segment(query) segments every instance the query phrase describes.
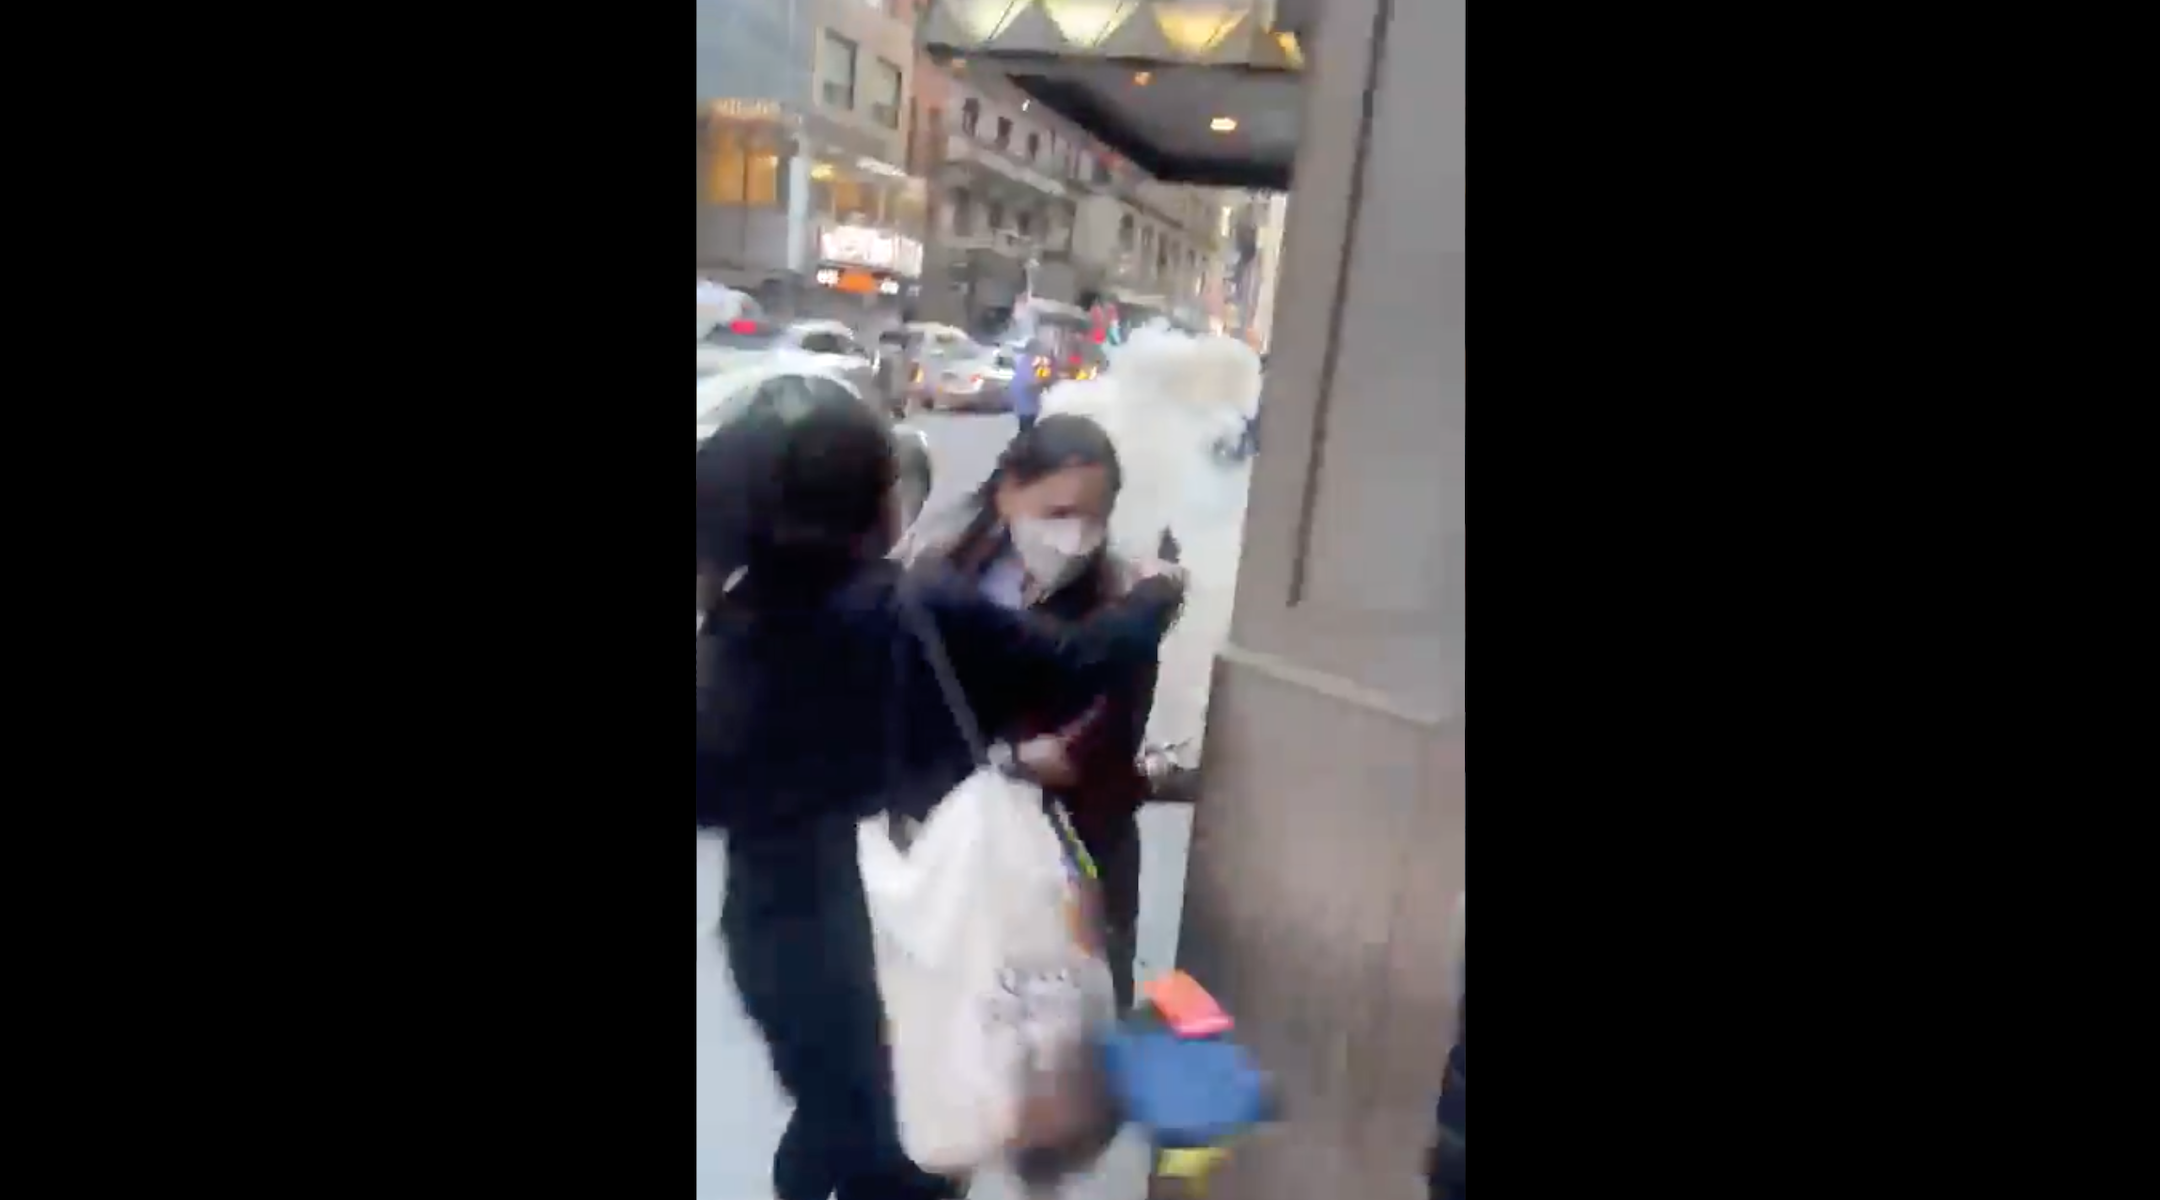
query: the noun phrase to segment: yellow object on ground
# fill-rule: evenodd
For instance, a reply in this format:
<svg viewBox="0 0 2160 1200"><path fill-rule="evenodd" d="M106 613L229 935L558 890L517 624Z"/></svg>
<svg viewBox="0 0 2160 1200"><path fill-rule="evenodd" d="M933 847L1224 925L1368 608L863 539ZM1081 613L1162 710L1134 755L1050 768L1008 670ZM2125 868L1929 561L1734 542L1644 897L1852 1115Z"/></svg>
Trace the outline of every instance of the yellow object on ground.
<svg viewBox="0 0 2160 1200"><path fill-rule="evenodd" d="M1194 1149L1166 1150L1160 1152L1157 1167L1157 1174L1165 1177L1197 1181L1202 1180L1228 1157L1227 1149L1216 1147Z"/></svg>

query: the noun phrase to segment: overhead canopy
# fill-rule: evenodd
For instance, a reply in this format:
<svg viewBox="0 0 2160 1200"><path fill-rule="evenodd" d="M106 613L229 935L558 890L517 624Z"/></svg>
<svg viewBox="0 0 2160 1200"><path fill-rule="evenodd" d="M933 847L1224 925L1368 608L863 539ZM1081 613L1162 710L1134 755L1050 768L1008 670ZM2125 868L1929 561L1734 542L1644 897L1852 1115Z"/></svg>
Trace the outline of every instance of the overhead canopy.
<svg viewBox="0 0 2160 1200"><path fill-rule="evenodd" d="M1000 72L1032 98L1073 121L1146 171L1167 182L1239 188L1287 189L1299 133L1304 55L1299 39L1320 0L935 0L921 27L921 41L932 58Z"/></svg>

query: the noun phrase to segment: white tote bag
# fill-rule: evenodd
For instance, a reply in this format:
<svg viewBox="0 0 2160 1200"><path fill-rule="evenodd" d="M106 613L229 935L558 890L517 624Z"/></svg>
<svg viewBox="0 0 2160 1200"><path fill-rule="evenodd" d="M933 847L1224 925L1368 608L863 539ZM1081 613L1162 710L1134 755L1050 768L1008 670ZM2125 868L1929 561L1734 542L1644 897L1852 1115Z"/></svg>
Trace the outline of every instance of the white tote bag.
<svg viewBox="0 0 2160 1200"><path fill-rule="evenodd" d="M982 764L916 828L903 851L884 817L864 822L858 832L859 863L875 938L877 976L886 1011L901 1143L911 1158L932 1172L958 1174L991 1164L1016 1142L1030 1095L1052 1064L1073 1053L1111 1006L1108 966L1093 954L1064 842L1044 810L1041 790L995 766L927 619L917 613L918 632L954 715Z"/></svg>

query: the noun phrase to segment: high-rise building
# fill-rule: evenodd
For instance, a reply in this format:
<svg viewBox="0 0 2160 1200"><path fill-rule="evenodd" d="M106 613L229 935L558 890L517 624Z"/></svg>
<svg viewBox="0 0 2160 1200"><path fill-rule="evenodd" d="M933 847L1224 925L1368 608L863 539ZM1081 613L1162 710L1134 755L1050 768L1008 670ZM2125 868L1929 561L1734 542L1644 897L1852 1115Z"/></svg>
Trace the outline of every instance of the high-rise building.
<svg viewBox="0 0 2160 1200"><path fill-rule="evenodd" d="M971 73L964 62L941 68L924 58L916 73L915 156L909 161L929 184L929 234L921 315L978 329L996 326L1022 296L1079 304L1104 294L1133 308L1202 324L1209 279L1220 274L1219 198L1209 191L1163 185L1080 127L1011 88L1000 75Z"/></svg>
<svg viewBox="0 0 2160 1200"><path fill-rule="evenodd" d="M902 305L921 272L926 191L906 170L915 78L914 0L697 0L697 263L700 274L759 294L771 307L793 311Z"/></svg>

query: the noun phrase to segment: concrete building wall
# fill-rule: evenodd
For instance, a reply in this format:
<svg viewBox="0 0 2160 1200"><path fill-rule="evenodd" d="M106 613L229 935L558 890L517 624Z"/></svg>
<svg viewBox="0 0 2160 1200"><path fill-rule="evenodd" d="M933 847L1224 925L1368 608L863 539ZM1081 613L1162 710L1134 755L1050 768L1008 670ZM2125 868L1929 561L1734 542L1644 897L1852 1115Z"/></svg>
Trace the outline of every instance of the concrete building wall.
<svg viewBox="0 0 2160 1200"><path fill-rule="evenodd" d="M796 105L808 99L806 65L809 53L804 24L797 19L798 0L696 0L697 102L721 99L761 99Z"/></svg>
<svg viewBox="0 0 2160 1200"><path fill-rule="evenodd" d="M1407 1200L1422 1195L1420 1173L1453 1021L1447 964L1449 912L1465 881L1466 11L1464 0L1330 0L1310 49L1309 89L1280 280L1232 634L1217 664L1207 737L1205 794L1196 808L1179 961L1226 1001L1246 1042L1277 1076L1288 1108L1283 1126L1239 1149L1210 1190L1245 1200Z"/></svg>
<svg viewBox="0 0 2160 1200"><path fill-rule="evenodd" d="M798 19L811 26L809 66L813 72L808 88L812 104L824 116L878 142L883 151L876 156L895 167L905 164L917 58L910 6L903 4L872 4L862 0L792 0L800 11ZM856 47L853 107L828 102L819 85L823 77L814 72L832 57L832 46L824 36L829 33L845 39ZM881 123L872 107L884 99L875 95L878 62L897 68L903 81L894 124Z"/></svg>

